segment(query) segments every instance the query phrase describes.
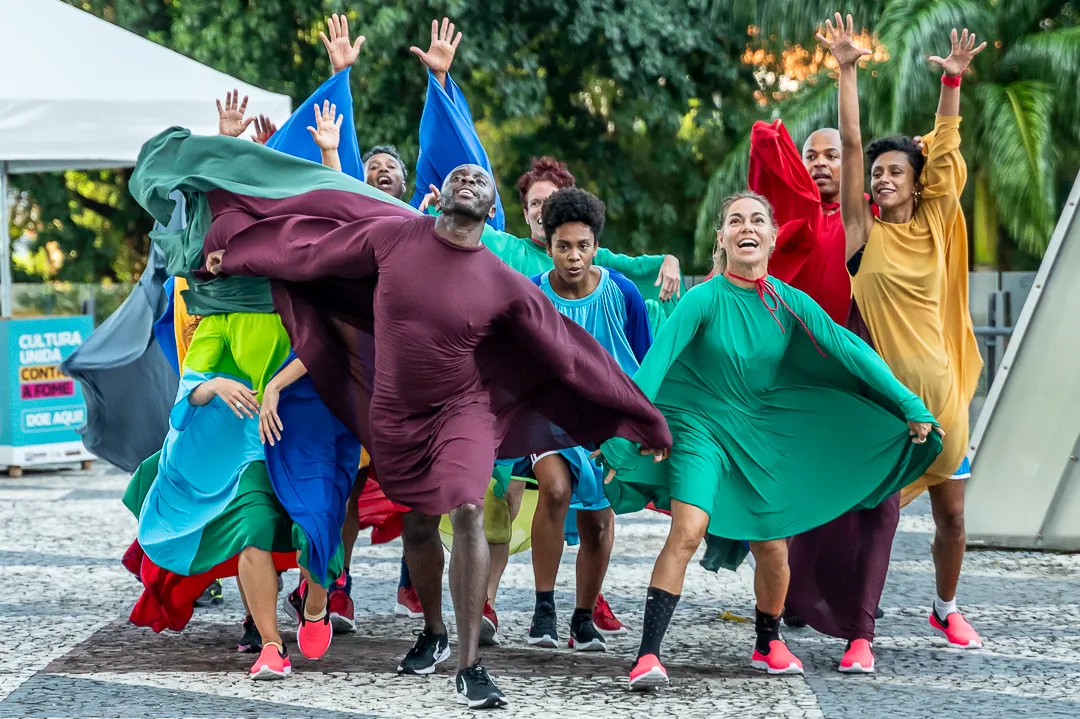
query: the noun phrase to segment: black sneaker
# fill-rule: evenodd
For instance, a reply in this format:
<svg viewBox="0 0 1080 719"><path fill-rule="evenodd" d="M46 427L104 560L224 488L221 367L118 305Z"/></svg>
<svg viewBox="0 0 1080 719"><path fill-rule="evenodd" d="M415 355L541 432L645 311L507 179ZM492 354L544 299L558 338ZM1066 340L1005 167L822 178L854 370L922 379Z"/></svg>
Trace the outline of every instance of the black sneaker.
<svg viewBox="0 0 1080 719"><path fill-rule="evenodd" d="M782 615L783 623L790 628L796 629L808 626L806 621L799 616L785 608Z"/></svg>
<svg viewBox="0 0 1080 719"><path fill-rule="evenodd" d="M600 651L606 651L606 644L604 636L598 631L594 623L591 618L582 621L578 627L571 625L570 634L570 638L568 644L570 649L577 651L587 651L591 652Z"/></svg>
<svg viewBox="0 0 1080 719"><path fill-rule="evenodd" d="M302 599L300 593L300 586L285 596L282 601L282 610L295 622L299 623L302 610Z"/></svg>
<svg viewBox="0 0 1080 719"><path fill-rule="evenodd" d="M195 607L202 607L219 606L223 604L222 583L218 580L213 580L209 586L204 591L195 601Z"/></svg>
<svg viewBox="0 0 1080 719"><path fill-rule="evenodd" d="M447 635L432 635L425 632L419 632L416 641L397 668L398 674L405 674L426 675L434 673L436 665L448 659L451 653Z"/></svg>
<svg viewBox="0 0 1080 719"><path fill-rule="evenodd" d="M885 615L883 610L880 606L880 605L876 608L875 615L875 619L880 619L884 618Z"/></svg>
<svg viewBox="0 0 1080 719"><path fill-rule="evenodd" d="M466 669L458 671L456 678L457 702L467 706L471 709L500 708L506 706L507 702L502 693L496 686L480 663L479 658L474 665Z"/></svg>
<svg viewBox="0 0 1080 719"><path fill-rule="evenodd" d="M536 605L527 641L529 646L544 648L558 648L557 618L554 606L546 601Z"/></svg>
<svg viewBox="0 0 1080 719"><path fill-rule="evenodd" d="M243 634L237 645L237 651L240 653L260 653L263 647L260 634L252 618L248 615L243 621Z"/></svg>

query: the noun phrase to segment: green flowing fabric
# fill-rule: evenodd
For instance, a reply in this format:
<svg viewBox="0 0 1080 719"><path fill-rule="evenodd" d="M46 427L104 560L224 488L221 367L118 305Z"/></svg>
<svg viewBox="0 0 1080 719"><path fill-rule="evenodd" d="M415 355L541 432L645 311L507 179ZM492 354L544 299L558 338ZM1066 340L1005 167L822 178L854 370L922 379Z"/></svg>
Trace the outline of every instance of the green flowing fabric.
<svg viewBox="0 0 1080 719"><path fill-rule="evenodd" d="M241 476L237 494L222 514L208 524L203 531L199 547L191 565L190 576L206 572L240 553L245 547L252 546L269 552L284 553L298 550L300 554L298 563L306 568L309 549L306 533L290 519L274 493L263 462L254 462L245 469ZM122 499L124 505L138 520L144 502L152 484L157 477L160 451L147 459L134 472ZM343 549L340 545L329 564L326 576L313 578L323 586L329 586L343 571Z"/></svg>
<svg viewBox="0 0 1080 719"><path fill-rule="evenodd" d="M935 422L921 400L897 381L881 358L856 336L834 323L806 294L770 277L780 301L734 285L723 277L692 288L663 326L634 380L665 415L674 439L670 458L660 464L640 455L638 447L623 439L611 439L601 447L605 465L617 473L605 490L617 514L642 510L649 502L668 510L673 498L709 513L709 536L732 541L709 544L716 565L736 563L744 553L734 546L739 540L761 541L788 537L813 529L852 509L873 507L920 476L942 448L936 433L923 444L912 443L905 421Z"/></svg>
<svg viewBox="0 0 1080 719"><path fill-rule="evenodd" d="M659 288L654 285L665 255L643 255L635 257L614 253L604 247L599 247L593 263L623 274L635 284L650 307L650 318L654 335L659 329L659 320L654 314L653 307L669 315L678 302L678 296L674 296L667 302L659 302ZM499 231L486 224L481 240L487 247L512 268L530 278L553 269L554 265L544 246L538 244L527 238L520 238L509 233ZM684 289L680 282L680 293Z"/></svg>
<svg viewBox="0 0 1080 719"><path fill-rule="evenodd" d="M186 128L174 127L162 132L144 144L129 182L129 189L135 200L163 225L168 225L176 200L170 196L174 188L180 188L186 199L186 226L179 230L160 230L151 233L151 238L165 252L167 274L186 278L190 287L182 293L190 315L205 316L238 312L253 313L270 313L274 311L268 281L262 278L240 277L221 277L205 280L196 278L193 273L203 267L203 241L210 227L212 213L203 191L220 188L236 194L272 198L288 197L314 190L327 189L359 193L404 207L408 205L344 173L241 139L221 135L203 138L194 150L188 149L182 155L191 161L175 167L169 159L176 156L174 147L192 134ZM279 170L273 177L261 172L269 158ZM243 152L237 152L236 143L243 143ZM222 183L208 178L230 178Z"/></svg>

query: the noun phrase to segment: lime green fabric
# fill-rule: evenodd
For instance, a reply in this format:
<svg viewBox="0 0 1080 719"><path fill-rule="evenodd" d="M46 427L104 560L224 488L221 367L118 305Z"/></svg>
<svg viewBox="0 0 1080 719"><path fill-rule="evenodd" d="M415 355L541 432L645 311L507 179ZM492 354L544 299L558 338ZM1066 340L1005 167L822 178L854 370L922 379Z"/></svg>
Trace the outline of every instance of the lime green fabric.
<svg viewBox="0 0 1080 719"><path fill-rule="evenodd" d="M185 359L185 369L201 373L221 373L248 379L260 400L267 383L288 357L290 350L289 338L278 315L257 313L234 313L204 317L195 332Z"/></svg>

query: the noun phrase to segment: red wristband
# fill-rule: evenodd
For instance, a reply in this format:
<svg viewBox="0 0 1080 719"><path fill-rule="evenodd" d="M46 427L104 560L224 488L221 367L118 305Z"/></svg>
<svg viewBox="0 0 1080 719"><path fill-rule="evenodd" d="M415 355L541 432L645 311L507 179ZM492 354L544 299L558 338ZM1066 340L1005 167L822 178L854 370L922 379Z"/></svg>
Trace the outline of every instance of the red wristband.
<svg viewBox="0 0 1080 719"><path fill-rule="evenodd" d="M947 74L943 74L941 78L942 85L952 88L959 88L961 85L962 75L952 76L948 76Z"/></svg>

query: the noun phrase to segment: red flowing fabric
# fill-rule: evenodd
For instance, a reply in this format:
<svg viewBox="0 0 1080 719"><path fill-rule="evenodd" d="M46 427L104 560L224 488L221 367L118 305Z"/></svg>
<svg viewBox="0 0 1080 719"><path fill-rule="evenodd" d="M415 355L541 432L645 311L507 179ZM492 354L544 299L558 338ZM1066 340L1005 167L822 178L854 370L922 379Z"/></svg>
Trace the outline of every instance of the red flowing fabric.
<svg viewBox="0 0 1080 719"><path fill-rule="evenodd" d="M371 544L385 544L401 536L403 524L403 515L409 511L408 507L391 501L384 493L379 483L373 467L369 471L369 475L358 500L358 509L359 527L361 531L368 528L372 528Z"/></svg>
<svg viewBox="0 0 1080 719"><path fill-rule="evenodd" d="M233 557L206 572L192 576L180 575L164 569L153 563L145 554L136 539L124 554L121 562L145 587L128 618L134 625L149 627L156 632L167 630L180 631L187 625L193 614L196 600L214 580L237 575L238 556ZM272 554L276 571L283 571L297 567L295 552L276 553Z"/></svg>

